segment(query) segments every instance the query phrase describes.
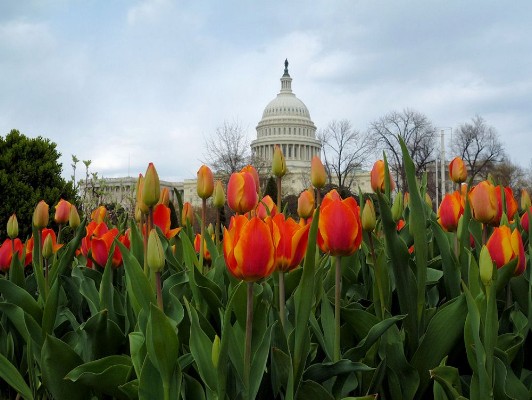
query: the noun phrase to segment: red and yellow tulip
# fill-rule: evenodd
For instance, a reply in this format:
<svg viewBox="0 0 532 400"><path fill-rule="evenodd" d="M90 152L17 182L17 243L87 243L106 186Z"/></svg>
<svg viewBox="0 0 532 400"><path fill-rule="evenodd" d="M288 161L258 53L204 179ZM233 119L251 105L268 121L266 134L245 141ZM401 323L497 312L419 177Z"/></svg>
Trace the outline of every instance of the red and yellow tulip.
<svg viewBox="0 0 532 400"><path fill-rule="evenodd" d="M497 215L498 206L495 188L492 184L487 181L483 181L473 187L469 194L469 199L474 219L482 223L490 223Z"/></svg>
<svg viewBox="0 0 532 400"><path fill-rule="evenodd" d="M212 196L214 189L214 177L212 172L210 168L206 165L202 165L197 173L197 193L200 198L206 199Z"/></svg>
<svg viewBox="0 0 532 400"><path fill-rule="evenodd" d="M266 195L259 203L255 211L255 214L260 218L264 220L268 216L272 217L276 215L278 211L277 206L269 195Z"/></svg>
<svg viewBox="0 0 532 400"><path fill-rule="evenodd" d="M384 192L385 188L385 165L383 160L377 160L374 164L370 174L370 180L371 186L374 192ZM390 190L393 190L395 188L395 184L390 174Z"/></svg>
<svg viewBox="0 0 532 400"><path fill-rule="evenodd" d="M227 201L230 208L237 213L243 214L254 209L257 204L258 198L256 183L252 173L248 172L242 172L238 173L233 173L230 177L227 189Z"/></svg>
<svg viewBox="0 0 532 400"><path fill-rule="evenodd" d="M359 208L355 199L351 197L342 200L340 196L336 190L331 190L324 198L322 202L318 228L318 244L321 250L334 256L345 256L350 255L357 251L362 241L362 229Z"/></svg>
<svg viewBox="0 0 532 400"><path fill-rule="evenodd" d="M315 202L314 191L312 188L305 190L299 195L298 200L297 212L299 217L303 219L309 218L313 215L315 207Z"/></svg>
<svg viewBox="0 0 532 400"><path fill-rule="evenodd" d="M454 232L457 230L459 219L463 215L464 211L464 206L462 202L462 198L460 192L456 191L451 194L446 194L443 199L438 210L438 220L443 229L450 232Z"/></svg>
<svg viewBox="0 0 532 400"><path fill-rule="evenodd" d="M171 225L171 221L170 216L171 213L170 208L161 203L155 206L153 212L153 224L159 227L167 239L170 239L178 234L181 228L170 229Z"/></svg>
<svg viewBox="0 0 532 400"><path fill-rule="evenodd" d="M465 181L467 177L467 169L463 161L460 157L455 157L449 164L449 175L451 180L456 183L461 183Z"/></svg>
<svg viewBox="0 0 532 400"><path fill-rule="evenodd" d="M504 194L506 206L506 214L509 221L511 221L517 211L518 205L516 200L510 187L504 187ZM495 225L499 225L501 220L503 211L502 196L501 186L495 186L495 192L497 200L497 214L491 222L491 224Z"/></svg>
<svg viewBox="0 0 532 400"><path fill-rule="evenodd" d="M288 272L300 264L305 254L308 242L308 233L311 225L301 226L291 218L285 218L284 214L280 213L271 218L267 218L266 221L270 226L273 236L273 242L275 249L275 268L284 272Z"/></svg>
<svg viewBox="0 0 532 400"><path fill-rule="evenodd" d="M514 272L514 275L520 275L525 271L526 263L523 243L521 235L517 229L511 231L509 227L503 225L494 229L486 245L493 260L496 264L498 269L500 268L512 260L517 257L518 259L517 265Z"/></svg>
<svg viewBox="0 0 532 400"><path fill-rule="evenodd" d="M70 214L71 204L71 203L65 200L61 199L59 201L55 207L55 212L54 219L57 224L59 224L63 225L67 223L68 223Z"/></svg>
<svg viewBox="0 0 532 400"><path fill-rule="evenodd" d="M269 276L273 271L275 267L275 253L272 233L269 225L258 217L253 217L250 219L243 215L238 215L231 218L229 229L224 229L223 249L225 261L230 273L237 278L248 282L252 282Z"/></svg>

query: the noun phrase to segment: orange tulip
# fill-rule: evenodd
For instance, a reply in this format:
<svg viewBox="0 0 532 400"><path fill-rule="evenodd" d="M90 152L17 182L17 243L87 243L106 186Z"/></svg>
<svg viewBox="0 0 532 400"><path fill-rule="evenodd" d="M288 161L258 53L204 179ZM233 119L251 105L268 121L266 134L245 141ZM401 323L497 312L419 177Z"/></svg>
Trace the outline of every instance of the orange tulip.
<svg viewBox="0 0 532 400"><path fill-rule="evenodd" d="M91 251L92 259L100 266L104 268L109 257L111 248L115 239L119 234L118 228L114 228L109 230L99 237L93 237L91 241ZM122 264L122 256L118 246L115 246L112 256L112 267L116 268ZM121 235L118 240L128 248L130 247L129 236L128 231L125 235Z"/></svg>
<svg viewBox="0 0 532 400"><path fill-rule="evenodd" d="M170 229L171 223L170 216L171 212L169 207L168 207L163 204L159 204L154 207L153 213L153 224L159 227L167 239L169 239L177 235L181 228Z"/></svg>
<svg viewBox="0 0 532 400"><path fill-rule="evenodd" d="M136 208L143 214L148 214L149 210L148 206L143 202L143 195L144 181L144 177L140 172L136 184Z"/></svg>
<svg viewBox="0 0 532 400"><path fill-rule="evenodd" d="M323 164L320 159L316 154L311 161L311 182L314 187L319 189L324 187L326 182L327 175Z"/></svg>
<svg viewBox="0 0 532 400"><path fill-rule="evenodd" d="M525 233L528 233L529 229L529 220L528 213L526 210L521 217L521 225ZM529 207L529 210L532 214L532 207Z"/></svg>
<svg viewBox="0 0 532 400"><path fill-rule="evenodd" d="M463 215L464 209L460 192L456 191L451 194L446 194L443 199L438 210L438 220L443 229L450 232L454 232L457 230L459 219Z"/></svg>
<svg viewBox="0 0 532 400"><path fill-rule="evenodd" d="M473 187L469 194L469 199L471 206L473 218L482 223L489 223L496 217L498 208L495 187L487 181L483 181Z"/></svg>
<svg viewBox="0 0 532 400"><path fill-rule="evenodd" d="M274 247L272 233L268 224L257 217L249 219L242 215L238 215L231 218L229 229L224 229L223 248L226 264L230 273L237 278L249 282L253 282L269 276L273 271L275 266Z"/></svg>
<svg viewBox="0 0 532 400"><path fill-rule="evenodd" d="M49 228L42 229L41 240L41 246L43 246L47 237L51 235L52 245L52 252L55 254L64 244L58 244L56 236L55 231ZM32 261L32 256L34 244L34 238L32 235L27 241L25 246L26 250L25 265L29 265Z"/></svg>
<svg viewBox="0 0 532 400"><path fill-rule="evenodd" d="M107 226L104 222L97 223L96 221L91 221L86 227L86 236L82 238L81 242L81 246L79 251L87 260L87 267L92 267L92 261L89 254L91 250L91 244L93 237L100 237L105 234L109 230Z"/></svg>
<svg viewBox="0 0 532 400"><path fill-rule="evenodd" d="M48 225L49 219L49 207L47 203L43 200L41 200L37 205L35 208L33 216L33 224L36 228L40 229L44 228Z"/></svg>
<svg viewBox="0 0 532 400"><path fill-rule="evenodd" d="M197 193L200 198L206 199L212 196L214 189L214 177L212 172L210 168L206 165L202 165L197 173Z"/></svg>
<svg viewBox="0 0 532 400"><path fill-rule="evenodd" d="M54 219L57 224L66 224L69 220L71 205L71 203L65 200L61 199L60 199L58 203L55 207L55 214Z"/></svg>
<svg viewBox="0 0 532 400"><path fill-rule="evenodd" d="M246 165L248 166L243 167L240 172L247 172L251 174L253 178L255 185L255 187L257 194L260 190L260 182L259 175L256 169L251 165Z"/></svg>
<svg viewBox="0 0 532 400"><path fill-rule="evenodd" d="M518 230L516 229L512 232L509 227L503 225L495 228L486 245L493 260L499 269L517 256L518 262L513 275L520 275L525 271L526 263L523 243L522 238Z"/></svg>
<svg viewBox="0 0 532 400"><path fill-rule="evenodd" d="M455 157L449 164L449 175L451 180L456 183L461 183L465 181L467 177L467 170L465 165L463 161L460 157Z"/></svg>
<svg viewBox="0 0 532 400"><path fill-rule="evenodd" d="M396 229L397 231L401 231L406 225L406 222L402 219L401 219L397 221L396 225Z"/></svg>
<svg viewBox="0 0 532 400"><path fill-rule="evenodd" d="M268 195L266 195L259 203L256 209L255 214L260 218L264 220L267 216L274 217L277 213L277 207L272 198Z"/></svg>
<svg viewBox="0 0 532 400"><path fill-rule="evenodd" d="M362 241L362 229L359 208L355 199L351 197L342 200L340 196L336 190L331 190L324 198L322 202L318 228L318 244L321 250L334 256L345 256L350 255L357 251Z"/></svg>
<svg viewBox="0 0 532 400"><path fill-rule="evenodd" d="M207 248L207 243L204 239L203 248L203 259L206 264L209 265L211 264L211 255L208 249ZM195 235L194 244L195 251L199 253L200 249L201 241L201 236L199 233Z"/></svg>
<svg viewBox="0 0 532 400"><path fill-rule="evenodd" d="M377 160L374 164L370 174L370 178L371 186L374 192L384 192L385 188L385 165L383 160ZM395 188L395 184L390 174L390 190L393 190Z"/></svg>
<svg viewBox="0 0 532 400"><path fill-rule="evenodd" d="M311 225L301 226L291 218L285 219L284 214L280 213L271 218L267 218L266 221L270 226L273 234L273 240L275 251L275 268L284 272L288 272L300 264L305 254L308 242L308 233Z"/></svg>
<svg viewBox="0 0 532 400"><path fill-rule="evenodd" d="M13 248L12 239L6 239L0 247L0 271L7 271L10 267L13 255ZM15 253L18 254L20 260L22 261L23 246L20 239L16 238L14 241L14 245Z"/></svg>
<svg viewBox="0 0 532 400"><path fill-rule="evenodd" d="M512 189L509 187L505 187L504 192L506 207L506 214L509 221L513 219L518 207L517 202L514 197ZM495 225L499 225L501 220L503 211L502 202L501 186L495 186L495 192L497 200L497 214L491 222L491 224Z"/></svg>
<svg viewBox="0 0 532 400"><path fill-rule="evenodd" d="M106 208L104 206L100 206L91 212L91 220L97 223L103 223L107 213L107 212Z"/></svg>
<svg viewBox="0 0 532 400"><path fill-rule="evenodd" d="M183 207L181 215L181 222L182 226L187 226L187 220L191 227L194 223L194 211L191 203L186 201L183 205Z"/></svg>
<svg viewBox="0 0 532 400"><path fill-rule="evenodd" d="M255 181L252 174L248 172L242 172L238 173L233 173L230 177L227 189L227 201L230 208L237 213L245 213L251 211L257 205L258 198Z"/></svg>
<svg viewBox="0 0 532 400"><path fill-rule="evenodd" d="M298 198L298 203L297 212L299 217L304 219L308 218L312 216L315 208L315 204L314 189L307 189L300 194Z"/></svg>

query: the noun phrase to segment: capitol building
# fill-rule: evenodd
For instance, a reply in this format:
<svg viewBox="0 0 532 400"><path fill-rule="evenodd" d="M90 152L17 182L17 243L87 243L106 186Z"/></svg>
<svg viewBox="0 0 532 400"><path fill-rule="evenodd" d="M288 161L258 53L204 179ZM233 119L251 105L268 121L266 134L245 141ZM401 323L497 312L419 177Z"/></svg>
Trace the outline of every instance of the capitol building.
<svg viewBox="0 0 532 400"><path fill-rule="evenodd" d="M267 104L256 127L257 137L251 143L251 151L254 159L263 161L265 165L271 165L275 145L279 145L286 160L287 173L283 178L283 195L292 194L297 195L303 190L310 186L310 169L312 157L321 155L322 145L316 137L316 127L305 104L298 98L292 90L292 79L288 70L288 60L284 61L284 72L281 78L281 88L276 97ZM128 210L134 209L135 189L137 178L130 177L101 179L91 183L89 188L84 182L80 182L80 194L82 198L92 197L93 203L103 204L108 203L118 203ZM196 206L201 205L201 201L196 192L196 178L176 182L161 181L161 186L170 189L171 196L170 200L176 203L173 193L173 189L177 190L184 202L189 202ZM371 191L368 172L361 171L356 174L354 181L363 192Z"/></svg>

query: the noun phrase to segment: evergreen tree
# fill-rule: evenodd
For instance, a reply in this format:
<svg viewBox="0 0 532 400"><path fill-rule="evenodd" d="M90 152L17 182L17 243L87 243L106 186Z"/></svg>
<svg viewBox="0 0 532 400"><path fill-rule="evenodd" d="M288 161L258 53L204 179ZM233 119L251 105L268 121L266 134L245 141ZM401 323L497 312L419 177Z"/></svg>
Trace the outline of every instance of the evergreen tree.
<svg viewBox="0 0 532 400"><path fill-rule="evenodd" d="M60 155L56 148L56 144L45 138L40 137L34 138L28 138L17 130L13 130L4 137L0 137L0 239L5 239L7 220L15 212L19 223L19 236L23 241L32 234L32 217L34 208L39 201L43 200L49 204L51 216L53 218L54 206L62 198L75 204L76 194L71 182L66 182L61 176L62 164L58 162Z"/></svg>

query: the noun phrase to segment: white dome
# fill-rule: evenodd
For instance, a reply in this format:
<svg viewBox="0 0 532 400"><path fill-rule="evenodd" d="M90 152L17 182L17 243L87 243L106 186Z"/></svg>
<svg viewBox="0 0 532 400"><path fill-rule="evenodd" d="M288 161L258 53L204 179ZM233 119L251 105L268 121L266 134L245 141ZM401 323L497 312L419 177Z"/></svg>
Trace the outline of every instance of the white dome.
<svg viewBox="0 0 532 400"><path fill-rule="evenodd" d="M310 119L310 114L305 104L292 93L285 93L281 92L268 104L264 110L262 118L263 120L269 118L281 116L283 117L288 116L300 117Z"/></svg>

